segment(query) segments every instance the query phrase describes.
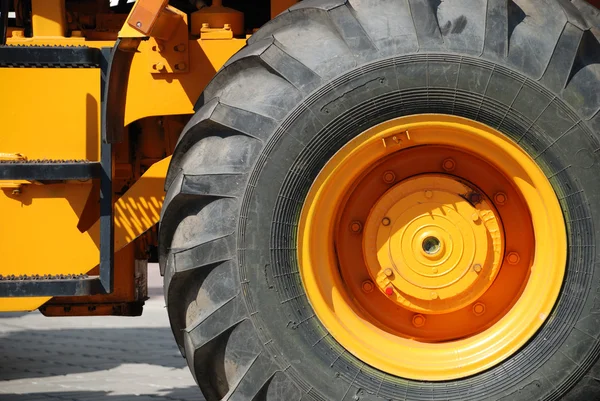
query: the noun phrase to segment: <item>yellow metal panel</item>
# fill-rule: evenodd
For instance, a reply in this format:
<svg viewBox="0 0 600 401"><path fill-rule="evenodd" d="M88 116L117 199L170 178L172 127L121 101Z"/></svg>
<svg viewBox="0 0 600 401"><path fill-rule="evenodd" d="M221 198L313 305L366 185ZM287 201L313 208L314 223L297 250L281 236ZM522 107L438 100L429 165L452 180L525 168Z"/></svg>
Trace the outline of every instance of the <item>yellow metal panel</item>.
<svg viewBox="0 0 600 401"><path fill-rule="evenodd" d="M38 36L61 37L65 35L66 18L65 7L65 0L32 0L32 17L33 35Z"/></svg>
<svg viewBox="0 0 600 401"><path fill-rule="evenodd" d="M98 245L99 231L99 222L95 223L89 231L82 233L77 230L77 223L84 207L91 185L62 185L26 186L20 196L8 196L5 190L0 193L0 207L3 223L0 227L0 253L3 257L0 267L0 275L38 274L75 274L86 273L98 265L99 257ZM170 156L154 164L115 204L115 251L122 249L158 222L164 197L164 179L170 161ZM0 298L0 311L29 310L35 309L50 298Z"/></svg>
<svg viewBox="0 0 600 401"><path fill-rule="evenodd" d="M171 158L170 156L152 165L143 175L115 204L115 249L119 250L152 227L159 221L160 213L164 199L164 181Z"/></svg>
<svg viewBox="0 0 600 401"><path fill-rule="evenodd" d="M187 73L151 73L150 68L156 55L152 48L156 41L143 41L133 59L128 83L125 116L126 125L143 118L153 116L192 114L194 105L204 88L226 61L246 44L246 39L212 40L198 40L188 40L189 58L189 68ZM83 118L91 108L81 109L85 103L78 99L76 108L63 107L51 108L67 100L72 103L70 90L83 82L87 85L93 81L96 86L93 94L99 105L99 70L95 69L0 69L0 83L7 94L10 89L11 97L0 99L0 105L10 104L10 110L16 110L15 116L33 115L30 107L36 107L36 119L38 112L60 116L69 124L74 125L79 122L69 120L73 114ZM84 45L97 48L114 46L114 42L104 41L86 41L81 38L64 38L48 40L47 38L9 38L6 43L14 45L53 45L63 46ZM10 121L22 132L32 132L28 129L40 121L30 121L31 124L19 124L14 121ZM48 142L52 141L52 137L46 136L44 157L59 158L48 153ZM0 152L16 153L6 148L4 142L0 148ZM98 117L94 120L90 113L90 124L98 124ZM29 159L37 157L24 152ZM84 136L77 134L80 141L85 140ZM85 78L80 72L91 74ZM1 128L8 121L0 121ZM2 116L6 115L4 110Z"/></svg>
<svg viewBox="0 0 600 401"><path fill-rule="evenodd" d="M0 191L0 213L2 220L0 227L0 253L2 257L0 272L3 276L24 274L31 275L85 273L93 266L85 265L81 262L94 257L97 263L99 253L97 245L88 234L79 232L76 227L91 186L81 185L59 184L55 185L23 185L21 194L15 197L8 191ZM36 308L49 298L41 298L29 299L23 298L21 302L13 300L0 299L0 310L26 310Z"/></svg>
<svg viewBox="0 0 600 401"><path fill-rule="evenodd" d="M99 121L100 99L99 95L100 81L100 72L96 69L37 69L1 68L0 73L0 86L3 94L11 96L0 96L0 130L2 137L0 144L0 153L19 153L30 159L78 159L99 160Z"/></svg>
<svg viewBox="0 0 600 401"><path fill-rule="evenodd" d="M189 72L185 74L164 73L160 74L150 74L148 67L152 56L151 41L145 41L141 43L132 63L128 88L125 118L125 124L150 116L188 114L193 113L193 106L207 84L228 59L245 45L246 39L233 39L229 40L192 40L188 41L190 61Z"/></svg>

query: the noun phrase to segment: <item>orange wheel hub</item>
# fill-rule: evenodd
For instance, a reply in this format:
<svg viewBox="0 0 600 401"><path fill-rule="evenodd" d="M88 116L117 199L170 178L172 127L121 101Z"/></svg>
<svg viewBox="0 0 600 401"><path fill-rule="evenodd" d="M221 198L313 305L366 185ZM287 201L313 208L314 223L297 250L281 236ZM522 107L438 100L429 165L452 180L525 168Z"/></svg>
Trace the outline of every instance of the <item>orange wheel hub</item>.
<svg viewBox="0 0 600 401"><path fill-rule="evenodd" d="M465 307L481 297L492 284L500 269L504 244L502 227L497 213L488 199L479 189L451 176L424 174L398 183L382 195L373 206L366 221L363 239L363 255L371 278L390 299L407 309L415 312L437 314L448 313ZM475 196L479 202L468 201ZM391 287L391 295L385 292Z"/></svg>
<svg viewBox="0 0 600 401"><path fill-rule="evenodd" d="M311 187L302 211L298 232L299 269L306 292L316 314L337 341L355 356L381 370L398 376L422 380L447 380L477 373L506 359L535 334L552 309L561 287L566 261L566 231L559 203L550 184L536 163L518 146L502 134L482 124L459 117L436 115L420 115L395 119L367 130L347 144L326 164Z"/></svg>

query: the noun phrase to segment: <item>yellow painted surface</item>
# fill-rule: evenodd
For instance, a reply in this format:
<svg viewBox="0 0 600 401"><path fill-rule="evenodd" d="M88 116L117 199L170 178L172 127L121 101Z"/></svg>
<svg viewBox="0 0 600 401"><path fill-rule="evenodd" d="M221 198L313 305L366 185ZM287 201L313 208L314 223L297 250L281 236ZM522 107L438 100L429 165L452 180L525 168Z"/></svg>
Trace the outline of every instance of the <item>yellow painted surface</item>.
<svg viewBox="0 0 600 401"><path fill-rule="evenodd" d="M80 233L76 227L91 186L85 185L59 184L42 186L38 185L26 186L20 196L7 196L6 192L0 193L0 209L2 213L3 223L0 227L0 253L3 257L0 272L3 276L10 275L74 274L87 273L99 264L99 223L94 224L88 232ZM170 161L170 156L154 164L115 204L115 252L120 250L158 222L164 197L164 179ZM23 298L13 299L1 298L0 303L0 311L33 310L45 302L50 298Z"/></svg>
<svg viewBox="0 0 600 401"><path fill-rule="evenodd" d="M134 57L131 69L127 98L125 118L125 124L150 116L185 114L192 114L194 105L202 91L215 74L229 58L245 45L246 39L233 39L229 40L188 40L189 58L189 71L185 73L170 73L154 74L150 73L150 68L152 57L152 41L143 41L139 47L139 51Z"/></svg>
<svg viewBox="0 0 600 401"><path fill-rule="evenodd" d="M31 4L32 10L32 20L33 34L38 37L42 36L49 37L61 37L65 35L66 18L65 9L65 0L32 0Z"/></svg>
<svg viewBox="0 0 600 401"><path fill-rule="evenodd" d="M0 98L0 153L21 154L28 159L76 159L99 160L100 105L100 69L85 69L1 68L0 73L0 85L3 94L11 94ZM17 275L87 273L98 264L98 224L83 234L76 228L92 187L91 182L47 185L23 185L21 194L12 194L13 187L0 190L0 253L2 257L0 275ZM187 40L190 62L186 72L153 74L150 67L155 54L151 48L153 41L143 41L133 59L127 93L125 125L149 116L192 114L194 104L207 84L221 66L246 43L245 39L203 41L199 40ZM166 159L151 167L115 205L115 246L118 251L158 222L163 199L163 187L168 163ZM11 45L87 46L96 48L113 47L113 41L87 41L82 37L72 38L59 37L60 24L42 19L44 2L39 1L40 14L37 18L39 29L46 35L27 39L16 31L6 42ZM0 299L0 311L31 310L46 302L48 298L22 298L18 299Z"/></svg>
<svg viewBox="0 0 600 401"><path fill-rule="evenodd" d="M465 307L479 299L493 283L500 269L503 250L503 233L489 201L485 200L475 206L461 196L473 190L465 183L442 174L423 174L414 178L405 180L394 186L379 199L373 207L365 223L364 240L366 263L372 277L383 292L389 287L392 291L388 299L413 312L432 314L445 314ZM422 244L427 238L436 240L439 245L434 252L426 253ZM474 271L471 267L477 262L480 266L480 271ZM480 216L486 216L484 225ZM381 224L384 219L389 223ZM377 252L370 252L371 247Z"/></svg>
<svg viewBox="0 0 600 401"><path fill-rule="evenodd" d="M564 277L567 252L567 237L563 215L553 188L535 161L515 143L501 133L483 124L463 118L445 115L425 114L393 119L365 131L340 149L320 172L308 193L300 218L297 240L300 275L309 300L321 322L342 346L365 363L390 374L410 379L435 381L457 379L478 373L503 361L524 345L538 330L548 317L557 299ZM351 288L352 276L344 275L344 254L353 252L346 244L336 240L342 231L362 242L363 251L378 264L401 257L401 253L421 252L421 236L402 236L411 219L393 208L411 197L410 193L385 205L377 203L369 210L370 204L362 203L363 215L375 215L379 223L393 228L390 234L373 227L377 241L368 242L370 222L365 223L367 232L361 234L361 221L339 223L348 207L352 206L352 191L362 185L360 177L375 170L389 159L401 162L402 156L423 150L421 158L397 169L413 169L411 177L425 177L433 170L425 162L431 148L434 153L437 146L459 150L490 166L511 183L510 195L492 197L503 209L522 201L525 217L518 221L522 228L530 224L534 235L522 238L521 230L507 231L506 240L508 245L499 276L520 268L527 273L526 279L512 280L501 291L515 284L520 290L498 319L474 333L462 332L469 323L488 316L485 304L479 301L467 306L462 319L449 319L437 310L435 314L415 313L413 308L404 308L392 292L388 293L367 278L378 279L366 268L361 272L360 258L353 258L351 265L353 274L359 276L357 293ZM430 210L415 210L412 222L422 218L424 231L458 230L454 237L469 234L475 221L467 222L461 211L470 212L466 205L459 207L445 195L436 206L433 199L449 186L429 182L422 190L424 198L414 204L430 202ZM433 306L441 294L416 273L436 278L434 286L454 286L454 281L444 281L444 271L424 271L424 266L408 265L389 266L388 283L399 273L411 281L415 290L428 287ZM448 217L432 212L431 206L453 209L455 223L462 219L465 225L438 222ZM445 341L436 337L453 328L459 334ZM374 316L387 305L392 305L392 313L380 319ZM434 166L443 174L448 160L441 156ZM461 159L456 158L457 169L450 171L454 180L461 176ZM431 329L430 321L441 318L446 319L437 331ZM458 238L442 237L446 247L454 246ZM369 182L374 187L383 185L384 174ZM520 247L521 256L532 250L531 257L515 257L515 247ZM514 224L515 214L509 213L504 226ZM502 292L489 300L490 305L506 296ZM479 247L480 238L474 235L472 248ZM480 261L482 272L494 267ZM420 291L411 301L416 303L425 293ZM480 220L485 219L485 210L478 206ZM475 265L461 264L454 267L475 269ZM404 219L405 224L394 225L394 219ZM387 237L392 236L393 245L388 247ZM378 305L374 311L369 309L374 302ZM390 211L389 217L377 214ZM452 279L453 268L446 273ZM428 267L446 268L443 264ZM482 245L491 247L488 239ZM442 256L452 254L439 251ZM470 168L462 168L463 174Z"/></svg>
<svg viewBox="0 0 600 401"><path fill-rule="evenodd" d="M99 151L100 71L96 69L42 69L0 68L0 86L3 94L11 94L0 98L0 131L2 136L0 144L0 153L20 153L28 159L78 159L99 160Z"/></svg>

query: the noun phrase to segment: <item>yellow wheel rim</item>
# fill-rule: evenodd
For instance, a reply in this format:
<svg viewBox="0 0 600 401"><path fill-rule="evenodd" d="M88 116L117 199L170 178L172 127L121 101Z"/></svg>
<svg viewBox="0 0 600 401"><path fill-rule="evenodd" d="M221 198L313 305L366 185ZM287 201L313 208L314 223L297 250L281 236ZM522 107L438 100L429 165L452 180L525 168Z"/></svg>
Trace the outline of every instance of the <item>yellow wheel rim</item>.
<svg viewBox="0 0 600 401"><path fill-rule="evenodd" d="M558 297L565 271L567 246L565 225L560 206L550 183L533 159L502 133L474 121L454 116L429 114L404 117L388 121L363 132L338 151L326 164L312 185L301 214L298 230L298 252L300 273L309 300L320 320L338 342L359 359L382 371L405 378L436 381L466 377L496 365L514 353L536 333L550 313Z"/></svg>

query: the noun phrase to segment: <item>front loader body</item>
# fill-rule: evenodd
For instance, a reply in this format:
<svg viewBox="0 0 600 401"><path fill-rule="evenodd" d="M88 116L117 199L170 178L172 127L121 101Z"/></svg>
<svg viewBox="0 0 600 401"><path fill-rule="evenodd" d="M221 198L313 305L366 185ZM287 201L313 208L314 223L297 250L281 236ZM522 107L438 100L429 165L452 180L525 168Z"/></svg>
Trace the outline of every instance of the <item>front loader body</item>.
<svg viewBox="0 0 600 401"><path fill-rule="evenodd" d="M91 315L140 315L147 296L147 262L159 261L166 310L175 340L206 401L241 400L456 400L599 400L600 321L596 296L600 287L599 184L600 113L600 14L597 1L571 0L139 0L132 4L100 0L0 0L0 311L40 310L46 316Z"/></svg>
<svg viewBox="0 0 600 401"><path fill-rule="evenodd" d="M2 263L0 267L1 311L41 310L48 315L139 314L146 295L145 269L152 248L156 243L156 228L164 196L164 180L171 153L200 93L221 66L245 44L245 35L234 37L228 30L211 28L207 39L191 31L185 14L160 2L149 17L167 15L152 34L136 31L126 22L128 15L110 10L107 2L33 1L18 4L31 6L31 22L22 24L23 7L16 10L20 23L8 25L5 46L0 47L0 82L2 90L0 129L0 177L0 206L3 221L0 230ZM130 72L115 74L123 65L115 67L109 84L109 70L120 30L123 43L136 36L136 48L128 51L131 60L125 63ZM102 202L101 187L103 167L113 172L103 184L111 187L113 226L101 227ZM109 237L114 229L113 261L107 260L105 282L100 284L100 257L102 230ZM113 132L120 130L118 139L108 132L102 140L103 130ZM51 296L63 296L50 302Z"/></svg>

